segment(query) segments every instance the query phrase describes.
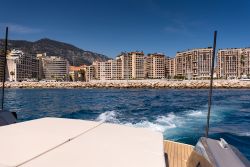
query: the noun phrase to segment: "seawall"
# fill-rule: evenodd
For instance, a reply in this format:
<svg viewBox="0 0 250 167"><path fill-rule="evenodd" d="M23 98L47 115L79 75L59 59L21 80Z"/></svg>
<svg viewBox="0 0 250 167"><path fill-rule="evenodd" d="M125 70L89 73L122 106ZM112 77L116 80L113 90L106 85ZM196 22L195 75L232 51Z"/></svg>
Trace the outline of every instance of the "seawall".
<svg viewBox="0 0 250 167"><path fill-rule="evenodd" d="M116 80L104 81L100 81L94 80L96 81L86 82L6 82L5 84L6 88L162 88L185 89L198 89L209 88L210 82L209 80L190 80L180 81L158 80ZM250 88L250 81L230 80L214 80L213 84L214 88L236 88L234 89L243 88Z"/></svg>

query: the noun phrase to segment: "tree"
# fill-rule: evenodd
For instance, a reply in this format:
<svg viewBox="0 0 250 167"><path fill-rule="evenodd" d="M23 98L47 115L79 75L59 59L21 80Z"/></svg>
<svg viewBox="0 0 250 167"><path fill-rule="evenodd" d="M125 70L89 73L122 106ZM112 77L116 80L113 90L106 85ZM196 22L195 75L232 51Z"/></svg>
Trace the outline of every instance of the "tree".
<svg viewBox="0 0 250 167"><path fill-rule="evenodd" d="M10 74L13 82L13 77L15 74L15 72L13 71L10 72Z"/></svg>
<svg viewBox="0 0 250 167"><path fill-rule="evenodd" d="M71 81L73 81L73 79L72 75L69 75L70 82Z"/></svg>
<svg viewBox="0 0 250 167"><path fill-rule="evenodd" d="M64 81L68 81L69 76L70 77L70 81L74 80L72 78L72 76L71 75L67 76L69 75L65 74L62 79ZM71 79L72 79L72 80L71 80Z"/></svg>
<svg viewBox="0 0 250 167"><path fill-rule="evenodd" d="M183 80L185 79L185 76L180 75L176 75L175 77L174 75L174 79Z"/></svg>
<svg viewBox="0 0 250 167"><path fill-rule="evenodd" d="M240 61L243 66L244 66L244 64L245 58L243 53L241 56L241 57Z"/></svg>
<svg viewBox="0 0 250 167"><path fill-rule="evenodd" d="M149 78L149 74L150 73L146 72L145 77L145 79L148 79Z"/></svg>

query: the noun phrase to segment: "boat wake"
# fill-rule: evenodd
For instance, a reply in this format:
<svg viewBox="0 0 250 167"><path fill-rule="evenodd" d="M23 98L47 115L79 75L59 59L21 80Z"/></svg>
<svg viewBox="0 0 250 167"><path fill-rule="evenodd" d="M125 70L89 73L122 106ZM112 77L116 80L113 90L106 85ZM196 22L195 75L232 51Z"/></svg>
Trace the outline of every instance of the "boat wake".
<svg viewBox="0 0 250 167"><path fill-rule="evenodd" d="M239 133L236 135L241 136L245 136L250 137L250 132L241 132L243 133Z"/></svg>
<svg viewBox="0 0 250 167"><path fill-rule="evenodd" d="M160 112L152 110L153 111L141 110L134 111L120 110L112 110L100 113L93 119L97 121L113 123L132 127L141 128L147 128L156 131L161 132L165 138L173 140L182 140L181 138L186 138L184 140L190 140L196 138L198 139L199 137L204 135L204 130L206 126L207 109L206 106L201 106L198 110L174 111L162 111ZM223 109L214 105L213 111L215 111L211 113L212 121L212 125L210 133L213 134L218 133L218 128L217 124L220 124L225 118L225 113L223 113ZM249 136L250 134L245 132L249 131L241 131L245 133L237 134L239 136ZM224 127L219 133L227 131Z"/></svg>
<svg viewBox="0 0 250 167"><path fill-rule="evenodd" d="M117 112L115 111L106 111L108 112L101 113L96 119L96 121L104 122L119 123L119 120L115 117L117 117Z"/></svg>
<svg viewBox="0 0 250 167"><path fill-rule="evenodd" d="M133 123L126 123L123 125L133 126L131 127L147 128L151 129L155 131L164 132L169 129L176 128L180 122L181 121L177 121L178 118L172 113L170 113L166 116L158 116L155 121L142 121L137 123L131 124Z"/></svg>
<svg viewBox="0 0 250 167"><path fill-rule="evenodd" d="M187 115L190 116L196 117L205 116L205 113L201 111L197 110L199 111L191 110L193 111L188 112Z"/></svg>
<svg viewBox="0 0 250 167"><path fill-rule="evenodd" d="M111 110L113 111L107 111L100 114L98 116L95 120L97 121L113 123L140 128L148 128L152 130L164 133L166 131L171 129L184 127L186 124L191 123L191 120L195 120L197 121L200 117L204 117L205 115L205 111L193 111L195 110L183 112L183 114L179 114L172 112L168 113L165 115L155 116L153 119L152 117L149 121L149 118L143 120L137 119L136 121L134 118L132 122L131 119L126 120L126 115L117 111Z"/></svg>

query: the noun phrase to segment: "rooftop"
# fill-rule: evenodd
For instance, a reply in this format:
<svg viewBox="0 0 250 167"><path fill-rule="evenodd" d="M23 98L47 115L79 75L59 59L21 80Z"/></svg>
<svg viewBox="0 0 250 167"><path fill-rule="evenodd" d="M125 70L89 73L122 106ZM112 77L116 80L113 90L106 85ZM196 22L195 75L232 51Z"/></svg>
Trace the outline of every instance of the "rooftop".
<svg viewBox="0 0 250 167"><path fill-rule="evenodd" d="M86 67L86 65L82 65L80 66L69 66L69 71L79 71L84 68Z"/></svg>
<svg viewBox="0 0 250 167"><path fill-rule="evenodd" d="M182 51L177 51L177 55L179 53L190 52L198 50L203 50L210 49L214 49L212 47L208 47L206 48L195 48L189 49Z"/></svg>

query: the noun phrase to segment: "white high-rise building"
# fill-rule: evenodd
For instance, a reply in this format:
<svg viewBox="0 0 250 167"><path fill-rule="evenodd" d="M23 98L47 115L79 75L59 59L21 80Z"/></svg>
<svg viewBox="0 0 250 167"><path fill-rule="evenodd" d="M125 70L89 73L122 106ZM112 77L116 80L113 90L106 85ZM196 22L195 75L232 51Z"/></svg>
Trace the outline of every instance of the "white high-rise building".
<svg viewBox="0 0 250 167"><path fill-rule="evenodd" d="M176 56L176 60L175 64L176 64L175 72L177 76L183 77L187 79L206 79L210 78L211 68L212 61L212 57L213 49L211 48L204 48L200 49L195 49L189 50L182 52L177 52Z"/></svg>
<svg viewBox="0 0 250 167"><path fill-rule="evenodd" d="M65 59L60 57L52 56L45 56L41 58L42 64L42 69L43 75L46 80L68 80L69 74L69 64L68 60Z"/></svg>
<svg viewBox="0 0 250 167"><path fill-rule="evenodd" d="M37 80L38 78L38 60L35 55L25 53L20 50L15 50L14 48L7 56L7 69L6 76L7 80L14 81L23 81L29 79L33 79Z"/></svg>
<svg viewBox="0 0 250 167"><path fill-rule="evenodd" d="M146 78L157 79L161 79L166 77L166 65L165 61L166 61L165 55L157 53L155 54L150 54L146 57L145 64L146 67L143 69L147 70L145 72L145 76Z"/></svg>
<svg viewBox="0 0 250 167"><path fill-rule="evenodd" d="M144 58L145 60L144 53L142 52L131 52L127 53L122 53L116 58L117 62L118 77L116 78L123 79L142 79L145 77L144 74Z"/></svg>
<svg viewBox="0 0 250 167"><path fill-rule="evenodd" d="M250 48L230 48L228 49L220 49L217 54L217 69L218 77L221 78L227 79L234 78L249 78L250 76Z"/></svg>

